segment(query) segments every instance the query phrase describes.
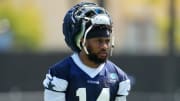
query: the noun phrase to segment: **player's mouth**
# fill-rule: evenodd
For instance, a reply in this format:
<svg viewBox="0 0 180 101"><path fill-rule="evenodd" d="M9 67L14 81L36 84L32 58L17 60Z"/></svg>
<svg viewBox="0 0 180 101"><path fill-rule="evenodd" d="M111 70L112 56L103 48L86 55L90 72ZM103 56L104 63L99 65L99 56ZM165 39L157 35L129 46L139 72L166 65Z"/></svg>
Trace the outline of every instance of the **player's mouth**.
<svg viewBox="0 0 180 101"><path fill-rule="evenodd" d="M107 57L108 53L106 52L100 52L99 55L101 57Z"/></svg>

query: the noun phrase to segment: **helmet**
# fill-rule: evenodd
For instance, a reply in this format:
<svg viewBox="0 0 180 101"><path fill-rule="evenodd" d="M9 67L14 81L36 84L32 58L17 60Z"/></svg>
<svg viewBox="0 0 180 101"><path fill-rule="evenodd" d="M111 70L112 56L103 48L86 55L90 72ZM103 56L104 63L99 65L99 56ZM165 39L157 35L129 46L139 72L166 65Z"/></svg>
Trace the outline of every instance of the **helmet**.
<svg viewBox="0 0 180 101"><path fill-rule="evenodd" d="M100 7L94 3L84 2L82 2L72 7L66 14L64 18L63 25L63 33L65 37L65 41L68 46L74 51L76 52L80 52L83 47L86 51L87 50L85 46L84 46L86 39L87 34L94 26L98 27L99 26L104 26L111 31L112 31L112 22L110 17L108 13L104 8ZM84 44L82 43L81 45L80 41L83 37L84 39Z"/></svg>

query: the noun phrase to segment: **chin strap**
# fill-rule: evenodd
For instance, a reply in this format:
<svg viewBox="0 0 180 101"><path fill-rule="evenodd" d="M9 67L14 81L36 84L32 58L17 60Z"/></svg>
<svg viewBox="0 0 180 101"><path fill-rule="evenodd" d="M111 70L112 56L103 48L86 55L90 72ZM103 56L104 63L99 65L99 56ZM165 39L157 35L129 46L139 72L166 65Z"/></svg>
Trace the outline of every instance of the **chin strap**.
<svg viewBox="0 0 180 101"><path fill-rule="evenodd" d="M92 29L93 25L91 25L85 32L83 40L82 46L86 54L88 55L89 53L86 47L85 42L86 44L86 39L88 32Z"/></svg>

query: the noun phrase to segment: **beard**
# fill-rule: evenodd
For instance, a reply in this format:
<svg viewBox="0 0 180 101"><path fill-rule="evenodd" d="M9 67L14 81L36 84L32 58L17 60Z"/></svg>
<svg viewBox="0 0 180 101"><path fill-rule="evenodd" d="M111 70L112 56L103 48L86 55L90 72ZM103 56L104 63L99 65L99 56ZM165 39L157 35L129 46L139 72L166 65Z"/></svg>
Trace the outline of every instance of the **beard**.
<svg viewBox="0 0 180 101"><path fill-rule="evenodd" d="M91 48L87 48L87 49L89 53L87 56L88 56L89 60L90 60L97 64L101 64L105 62L106 62L107 58L107 56L102 58L98 57L98 54L100 53L93 53ZM100 51L104 51L106 50L102 50Z"/></svg>

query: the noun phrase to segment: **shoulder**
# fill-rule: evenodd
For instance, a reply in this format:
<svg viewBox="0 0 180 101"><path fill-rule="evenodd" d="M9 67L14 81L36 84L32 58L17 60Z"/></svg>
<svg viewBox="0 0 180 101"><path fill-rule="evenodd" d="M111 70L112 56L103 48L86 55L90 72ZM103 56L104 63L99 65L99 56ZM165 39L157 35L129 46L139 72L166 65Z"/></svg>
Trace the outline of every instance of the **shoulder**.
<svg viewBox="0 0 180 101"><path fill-rule="evenodd" d="M105 65L107 69L111 71L116 72L120 79L120 81L123 81L128 79L128 77L125 71L124 71L118 66L112 62L113 61L108 60Z"/></svg>
<svg viewBox="0 0 180 101"><path fill-rule="evenodd" d="M72 66L73 62L71 57L69 57L71 56L67 57L59 61L50 67L48 73L47 73L45 78L43 82L43 84L46 90L47 89L51 91L60 92L64 92L66 89L68 85L68 78L70 69Z"/></svg>
<svg viewBox="0 0 180 101"><path fill-rule="evenodd" d="M107 61L106 66L108 67L105 67L112 70L118 75L119 81L119 86L118 90L117 95L122 96L127 96L129 93L131 87L130 82L130 80L125 72L119 67L110 61Z"/></svg>
<svg viewBox="0 0 180 101"><path fill-rule="evenodd" d="M55 76L59 78L64 78L65 79L66 78L73 63L72 58L69 56L65 58L52 65L49 69L49 73L51 76Z"/></svg>

